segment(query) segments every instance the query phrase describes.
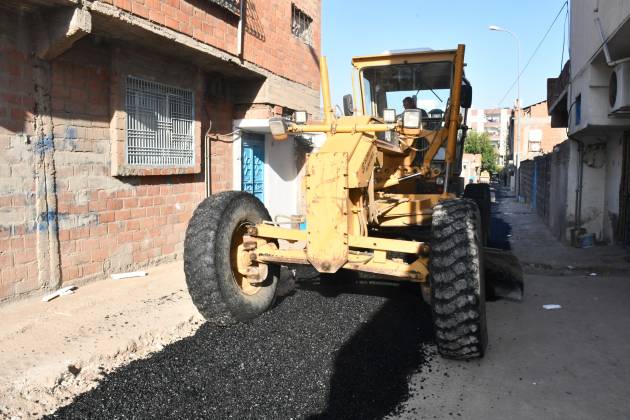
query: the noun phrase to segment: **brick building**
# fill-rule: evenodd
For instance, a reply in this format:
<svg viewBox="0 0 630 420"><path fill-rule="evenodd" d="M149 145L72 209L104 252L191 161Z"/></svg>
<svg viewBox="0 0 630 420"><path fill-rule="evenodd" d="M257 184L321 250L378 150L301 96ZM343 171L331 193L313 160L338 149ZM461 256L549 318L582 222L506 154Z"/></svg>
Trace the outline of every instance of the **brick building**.
<svg viewBox="0 0 630 420"><path fill-rule="evenodd" d="M287 115L298 108L319 114L320 0L231 0L5 0L0 3L0 301L65 284L86 281L181 256L186 225L198 202L210 193L231 189L245 189L260 197L273 214L293 214L299 209L299 176L309 141L299 138L275 144L268 135L267 119L274 115Z"/></svg>
<svg viewBox="0 0 630 420"><path fill-rule="evenodd" d="M559 128L553 128L551 124L551 119L547 112L547 101L545 100L522 108L521 111L519 149L519 160L522 161L533 158L552 151L555 146L563 141L567 138L566 130ZM512 109L509 131L510 132L508 144L510 150L514 150L514 141L512 135L516 121L516 111Z"/></svg>
<svg viewBox="0 0 630 420"><path fill-rule="evenodd" d="M507 151L507 162L510 163L509 167L513 169L515 164L520 166L522 162L536 158L552 151L556 145L567 139L566 130L552 127L551 119L547 113L547 101L544 100L522 108L520 110L520 134L517 145L514 136L515 131L517 124L517 117L516 110L512 108L508 130ZM512 170L511 169L509 183L512 188L515 188L518 175ZM516 162L515 154L516 146L518 147L518 162Z"/></svg>

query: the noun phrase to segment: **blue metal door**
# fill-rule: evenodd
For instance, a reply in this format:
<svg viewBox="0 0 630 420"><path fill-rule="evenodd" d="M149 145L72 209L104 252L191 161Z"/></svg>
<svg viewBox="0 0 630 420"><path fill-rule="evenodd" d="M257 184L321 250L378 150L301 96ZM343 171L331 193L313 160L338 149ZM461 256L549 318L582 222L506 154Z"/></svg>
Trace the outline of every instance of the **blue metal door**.
<svg viewBox="0 0 630 420"><path fill-rule="evenodd" d="M242 190L251 193L264 203L264 177L265 153L264 143L265 137L264 135L249 133L242 133L242 169L241 173L242 177Z"/></svg>

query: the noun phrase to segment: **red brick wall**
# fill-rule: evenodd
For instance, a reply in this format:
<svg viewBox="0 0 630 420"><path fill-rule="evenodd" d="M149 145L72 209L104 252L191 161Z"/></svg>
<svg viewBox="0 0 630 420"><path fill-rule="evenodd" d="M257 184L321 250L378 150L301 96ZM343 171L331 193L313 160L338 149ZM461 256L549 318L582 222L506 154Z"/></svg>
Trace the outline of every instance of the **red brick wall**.
<svg viewBox="0 0 630 420"><path fill-rule="evenodd" d="M244 58L277 74L319 90L319 79L318 58L320 53L321 35L320 31L321 13L321 0L247 0L248 7L246 33L244 40ZM216 5L200 0L102 0L123 10L182 33L232 54L237 54L237 35L238 17ZM291 34L291 6L292 2L313 19L313 45L311 48Z"/></svg>
<svg viewBox="0 0 630 420"><path fill-rule="evenodd" d="M112 93L129 73L176 86L194 89L196 99L195 114L201 138L211 119L213 135L231 133L233 119L246 117L266 118L274 112L272 106L261 104L251 108L245 103L232 104L229 92L216 98L209 94L203 74L194 65L167 58L146 50L130 51L134 47L88 36L50 63L50 94L55 150L57 212L61 278L63 283L87 280L181 256L187 222L205 192L204 174L111 177L112 165L114 116L120 111L121 103ZM32 60L33 42L28 38L33 26L27 16L4 9L0 16L0 301L40 289L40 265L49 263L38 256L38 230L49 215L39 214L35 203L36 191L36 139L32 137L36 110ZM313 18L313 48L291 35L291 2L287 0L250 0L249 22L244 44L245 59L284 77L319 90L317 58L320 51L320 2L316 0L295 0L296 5ZM237 18L202 0L110 0L116 6L235 54ZM233 168L231 135L215 137L210 146L210 176L212 193L231 189ZM201 160L206 151L202 148L196 157ZM189 86L193 73L196 79L194 87Z"/></svg>
<svg viewBox="0 0 630 420"><path fill-rule="evenodd" d="M24 24L23 17L2 12L0 16L0 81L0 301L5 297L33 289L36 284L38 271L35 248L35 235L27 233L34 231L34 182L32 172L33 161L31 147L25 143L25 137L20 137L15 134L32 135L33 83L32 66L28 58L30 41L26 32L17 30L18 25Z"/></svg>
<svg viewBox="0 0 630 420"><path fill-rule="evenodd" d="M545 101L523 109L521 116L520 160L532 159L544 153L552 153L554 146L566 140L567 136L565 128L551 128L551 118L547 113L547 103ZM529 137L528 139L529 130L540 130L542 134L541 151L537 152L529 151Z"/></svg>
<svg viewBox="0 0 630 420"><path fill-rule="evenodd" d="M111 113L108 95L113 78L126 78L126 72L110 74L110 55L86 43L55 61L53 68L53 99L65 92L93 90L93 94L88 99L94 103L90 108L74 109L76 101L71 98L58 100L53 108L56 138L56 160L59 167L57 177L59 204L62 277L65 282L88 276L131 269L149 262L172 257L183 252L183 240L187 223L197 205L204 197L203 175L111 177L109 171L111 163L109 121ZM209 109L214 125L213 131L231 132L231 107L224 105L217 109ZM231 159L231 148L215 152L212 167L212 171L225 171ZM159 72L147 75L159 79L178 70L155 65ZM213 182L213 192L231 188L231 182ZM203 90L195 91L195 98L203 98ZM196 119L205 119L198 109ZM151 57L143 57L144 62L151 64Z"/></svg>
<svg viewBox="0 0 630 420"><path fill-rule="evenodd" d="M185 230L192 213L205 194L203 174L158 176L112 177L110 122L112 114L111 91L114 78L124 78L128 74L112 71L113 46L101 45L85 39L51 63L51 99L54 134L61 273L63 283L102 277L111 273L131 270L182 255ZM34 201L34 142L27 144L15 135L32 127L33 96L32 64L25 53L15 50L16 40L13 34L0 30L0 81L1 107L10 109L13 117L0 119L0 262L0 301L39 289L37 251L37 216ZM232 131L233 105L223 100L209 100L206 105L196 107L196 117L205 133L208 118L213 120L213 132L228 133ZM212 147L212 192L231 189L231 143L215 142ZM190 74L173 63L166 69L159 57L136 52L147 65L147 73L134 74L164 81L172 74ZM204 101L205 92L203 87L194 92L199 104Z"/></svg>

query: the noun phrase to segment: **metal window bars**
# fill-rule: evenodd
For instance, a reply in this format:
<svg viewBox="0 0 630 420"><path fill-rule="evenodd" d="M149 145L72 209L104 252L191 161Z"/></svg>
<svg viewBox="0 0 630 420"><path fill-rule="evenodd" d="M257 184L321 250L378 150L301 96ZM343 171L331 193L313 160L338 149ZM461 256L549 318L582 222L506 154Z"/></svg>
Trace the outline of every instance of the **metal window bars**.
<svg viewBox="0 0 630 420"><path fill-rule="evenodd" d="M299 39L306 43L307 45L312 46L312 18L294 5L296 4L292 4L292 19L291 26L292 34Z"/></svg>
<svg viewBox="0 0 630 420"><path fill-rule="evenodd" d="M125 108L127 113L126 130L126 161L128 165L168 167L188 167L194 165L194 99L192 91L178 88L155 82L145 80L128 75L126 87L126 99Z"/></svg>

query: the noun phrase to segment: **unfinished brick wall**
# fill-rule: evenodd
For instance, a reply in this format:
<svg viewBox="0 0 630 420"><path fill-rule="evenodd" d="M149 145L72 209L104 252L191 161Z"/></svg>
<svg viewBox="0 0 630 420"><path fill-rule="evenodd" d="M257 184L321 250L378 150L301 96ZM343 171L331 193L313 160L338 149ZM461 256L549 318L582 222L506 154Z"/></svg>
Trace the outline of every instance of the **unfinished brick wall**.
<svg viewBox="0 0 630 420"><path fill-rule="evenodd" d="M523 109L521 116L520 160L532 159L544 153L551 153L556 145L567 139L566 128L551 128L551 118L547 113L547 103L544 101ZM540 152L529 151L529 132L532 130L540 130L542 137L542 141L540 145Z"/></svg>
<svg viewBox="0 0 630 420"><path fill-rule="evenodd" d="M61 278L62 283L85 281L112 273L129 270L181 256L187 223L197 205L205 196L203 173L185 175L111 177L111 120L116 111L111 100L114 79L126 78L127 72L117 73L112 63L114 46L85 39L51 63L51 96L56 180L57 213ZM43 286L38 279L39 270L36 251L37 230L48 215L37 215L34 206L34 186L33 157L37 152L34 142L26 143L21 133L32 130L33 94L32 63L25 53L11 48L16 45L15 34L0 32L0 62L4 66L0 81L3 109L8 108L9 117L0 118L0 205L0 301L36 290ZM222 99L209 98L204 106L205 91L202 87L194 92L198 105L195 116L205 133L208 119L212 119L214 133L228 133L232 131L233 105ZM232 189L231 142L218 142L212 146L212 192ZM177 63L166 69L160 57L136 52L138 59L146 64L145 70L134 66L135 75L178 84L172 75L177 74L184 85L190 70L183 71Z"/></svg>
<svg viewBox="0 0 630 420"><path fill-rule="evenodd" d="M114 272L131 270L182 255L185 230L191 214L205 195L203 137L212 120L212 139L210 143L210 188L212 193L232 189L233 163L232 131L234 119L267 117L284 114L286 105L257 99L263 78L240 80L226 64L222 75L205 73L198 65L204 60L175 59L159 49L134 47L132 42L117 41L117 36L87 35L63 54L49 61L35 60L33 52L38 41L30 38L39 20L29 13L3 7L0 21L0 302L46 288L103 277ZM195 96L194 129L196 160L193 168L126 168L120 169L126 117L123 98L124 80L129 75L192 90ZM284 82L295 92L304 91L312 101L320 87L318 73L320 2L316 0L297 0L296 5L313 18L313 47L291 35L291 2L287 0L250 0L244 45L244 59L282 77L269 76L274 81L263 89L282 90ZM117 12L108 18L128 22L125 12L144 18L233 54L236 48L238 18L209 2L194 0L114 0L102 3L85 0L82 5L88 8L97 3ZM217 96L214 85L229 88Z"/></svg>
<svg viewBox="0 0 630 420"><path fill-rule="evenodd" d="M0 300L5 297L25 292L37 287L36 242L34 232L36 228L36 218L34 200L33 157L33 146L27 142L33 131L33 68L28 58L30 41L27 32L17 29L26 22L22 15L0 13L0 61Z"/></svg>
<svg viewBox="0 0 630 420"><path fill-rule="evenodd" d="M319 77L318 58L320 53L321 35L320 31L321 11L321 2L317 0L248 0L244 44L244 59L291 80L296 81L319 91ZM212 3L199 0L101 0L122 10L182 33L232 54L237 54L237 37L238 17L230 12ZM313 19L313 38L312 47L294 37L291 32L292 2Z"/></svg>

